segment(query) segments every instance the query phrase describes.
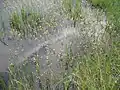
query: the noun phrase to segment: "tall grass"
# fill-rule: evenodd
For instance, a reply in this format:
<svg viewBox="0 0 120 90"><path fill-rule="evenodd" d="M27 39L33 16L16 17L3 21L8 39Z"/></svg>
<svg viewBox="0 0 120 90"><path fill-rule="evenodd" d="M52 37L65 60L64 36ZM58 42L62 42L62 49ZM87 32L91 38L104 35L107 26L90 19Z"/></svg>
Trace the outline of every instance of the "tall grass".
<svg viewBox="0 0 120 90"><path fill-rule="evenodd" d="M34 36L39 28L40 26L41 28L41 15L37 13L33 12L28 12L23 8L22 7L20 15L18 12L14 12L11 16L10 23L11 29L13 32L17 32L18 35L19 33L21 37L27 37L29 33L30 34L33 34Z"/></svg>
<svg viewBox="0 0 120 90"><path fill-rule="evenodd" d="M107 49L103 48L100 46L98 47L90 53L88 53L85 55L81 57L79 56L76 57L77 61L77 65L74 68L72 73L70 74L72 78L70 81L72 81L77 88L79 89L76 90L118 90L120 89L119 84L120 86L120 48L116 48L116 47L114 44L110 47L112 48Z"/></svg>
<svg viewBox="0 0 120 90"><path fill-rule="evenodd" d="M45 31L45 29L52 28L56 26L56 23L53 19L53 18L50 19L49 15L47 18L46 16L48 15L45 16L37 12L29 10L29 11L23 7L20 12L15 11L15 13L14 11L10 18L10 22L11 32L13 35L18 36L21 38L25 38L36 37L40 34L43 34ZM45 19L46 18L48 19Z"/></svg>
<svg viewBox="0 0 120 90"><path fill-rule="evenodd" d="M62 2L63 6L63 10L65 13L68 19L70 19L74 21L74 28L76 25L76 23L79 19L80 21L81 15L81 0L63 0L63 4Z"/></svg>

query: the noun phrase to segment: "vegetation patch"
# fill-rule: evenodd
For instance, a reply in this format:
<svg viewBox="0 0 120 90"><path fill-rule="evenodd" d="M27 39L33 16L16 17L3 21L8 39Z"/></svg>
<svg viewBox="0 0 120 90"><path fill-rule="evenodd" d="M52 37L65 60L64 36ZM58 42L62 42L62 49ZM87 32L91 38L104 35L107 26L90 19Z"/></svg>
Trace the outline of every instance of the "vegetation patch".
<svg viewBox="0 0 120 90"><path fill-rule="evenodd" d="M55 27L55 21L54 23L51 19L50 21L49 18L45 19L43 15L39 13L32 11L28 11L23 8L22 8L20 12L20 13L16 11L17 12L15 12L11 15L10 20L11 33L16 36L19 36L21 38L27 38L31 36L31 37L35 37L39 34L37 33L42 34L44 32L44 28L46 27L51 28L51 27Z"/></svg>
<svg viewBox="0 0 120 90"><path fill-rule="evenodd" d="M82 18L81 13L81 0L63 0L62 5L63 3L63 10L67 17L69 19L73 20L74 24L74 28L76 26L76 22Z"/></svg>
<svg viewBox="0 0 120 90"><path fill-rule="evenodd" d="M103 90L119 90L120 88L119 86L120 82L120 52L120 48L116 48L116 47L113 43L111 47L112 48L107 49L103 48L104 47L99 46L91 52L86 54L86 55L79 57L81 56L77 56L75 60L77 60L77 63L73 69L72 73L70 73L68 79L65 80L70 83L71 82L73 83L72 90ZM70 60L71 62L71 59ZM76 88L78 89L75 89Z"/></svg>

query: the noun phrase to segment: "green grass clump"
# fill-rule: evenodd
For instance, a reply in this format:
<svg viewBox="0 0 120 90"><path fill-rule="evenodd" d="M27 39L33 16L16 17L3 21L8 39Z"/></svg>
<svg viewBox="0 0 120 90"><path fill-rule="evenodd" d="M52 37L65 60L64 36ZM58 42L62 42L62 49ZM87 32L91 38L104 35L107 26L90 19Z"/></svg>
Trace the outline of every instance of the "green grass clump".
<svg viewBox="0 0 120 90"><path fill-rule="evenodd" d="M41 27L42 23L41 25L41 20L42 16L39 14L35 12L29 11L31 12L27 12L23 7L20 12L21 13L15 12L11 15L10 22L10 26L12 31L18 35L20 35L20 37L24 38L28 36L29 34L34 35L39 31L36 31L40 28L38 27Z"/></svg>
<svg viewBox="0 0 120 90"><path fill-rule="evenodd" d="M23 39L24 38L32 38L30 37L34 38L38 36L42 35L46 32L51 28L57 27L55 26L57 25L56 21L55 17L54 17L47 15L43 15L37 12L29 10L28 12L25 8L22 8L20 12L16 11L11 15L10 20L11 33L16 36L18 37L18 36Z"/></svg>
<svg viewBox="0 0 120 90"><path fill-rule="evenodd" d="M78 21L81 17L81 0L63 0L63 4L62 2L63 6L63 10L65 13L67 17L68 18L74 21L74 28L76 25L77 19Z"/></svg>

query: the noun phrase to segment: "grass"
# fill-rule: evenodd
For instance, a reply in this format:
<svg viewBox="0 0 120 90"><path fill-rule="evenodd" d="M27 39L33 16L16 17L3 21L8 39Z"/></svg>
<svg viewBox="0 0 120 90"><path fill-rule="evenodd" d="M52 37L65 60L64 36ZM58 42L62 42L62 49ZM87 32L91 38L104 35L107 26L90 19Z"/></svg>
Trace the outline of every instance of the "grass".
<svg viewBox="0 0 120 90"><path fill-rule="evenodd" d="M114 44L107 50L104 48L100 47L100 46L95 49L97 50L94 50L90 53L88 53L85 55L81 57L77 56L76 58L78 62L77 61L77 65L74 68L72 73L70 74L72 78L72 80L69 80L73 82L76 87L77 85L78 90L118 90L120 89L119 84L120 86L120 48L116 48L116 46L114 46ZM120 46L120 43L119 44Z"/></svg>
<svg viewBox="0 0 120 90"><path fill-rule="evenodd" d="M34 35L39 31L37 31L40 26L41 28L42 23L41 25L41 20L42 16L40 14L33 12L32 11L28 12L23 8L22 8L20 13L16 12L15 12L11 15L10 22L10 26L12 31L18 35L20 35L21 38L26 37L30 34Z"/></svg>
<svg viewBox="0 0 120 90"><path fill-rule="evenodd" d="M63 4L62 2L63 6L63 10L65 13L68 19L70 19L74 21L74 28L76 26L76 22L81 19L81 0L73 0L75 1L71 0L63 0Z"/></svg>
<svg viewBox="0 0 120 90"><path fill-rule="evenodd" d="M14 12L13 13L10 18L10 25L12 34L20 37L21 38L29 38L29 36L36 37L37 37L38 33L41 34L43 34L45 27L49 27L49 28L57 26L54 24L56 24L55 20L54 22L52 18L50 20L49 17L45 17L46 18L48 19L44 19L44 17L43 15L37 12L29 10L28 12L25 8L22 8L20 12L20 13L16 11Z"/></svg>
<svg viewBox="0 0 120 90"><path fill-rule="evenodd" d="M27 75L24 69L23 70L24 66L23 64L22 67L18 67L12 64L11 64L9 68L9 90L17 90L15 89L22 90L34 90L34 85L33 85L35 81L34 80L33 78L36 77L32 74L34 73L28 73Z"/></svg>

